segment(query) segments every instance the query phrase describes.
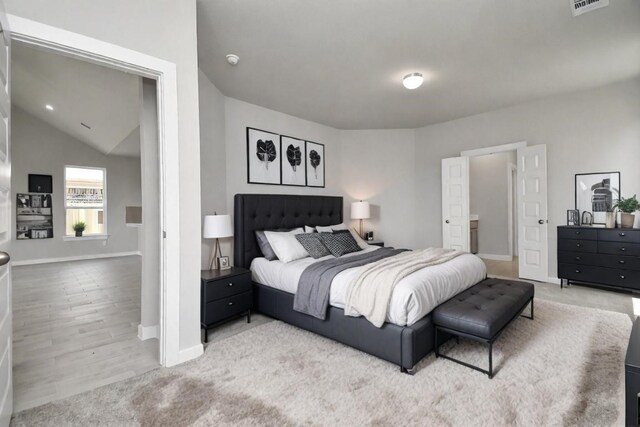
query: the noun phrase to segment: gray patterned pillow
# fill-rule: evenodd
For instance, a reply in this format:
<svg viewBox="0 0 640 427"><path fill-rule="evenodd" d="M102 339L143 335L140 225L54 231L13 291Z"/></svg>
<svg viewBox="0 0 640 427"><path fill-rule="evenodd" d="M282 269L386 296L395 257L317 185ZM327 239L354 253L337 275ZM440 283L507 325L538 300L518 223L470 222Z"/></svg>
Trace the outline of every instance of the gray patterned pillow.
<svg viewBox="0 0 640 427"><path fill-rule="evenodd" d="M347 232L323 233L319 233L320 238L326 247L336 258L346 254L356 252L362 250L347 229Z"/></svg>
<svg viewBox="0 0 640 427"><path fill-rule="evenodd" d="M294 235L298 241L304 248L309 254L309 255L315 259L330 255L331 254L322 241L319 236L319 233L305 233Z"/></svg>

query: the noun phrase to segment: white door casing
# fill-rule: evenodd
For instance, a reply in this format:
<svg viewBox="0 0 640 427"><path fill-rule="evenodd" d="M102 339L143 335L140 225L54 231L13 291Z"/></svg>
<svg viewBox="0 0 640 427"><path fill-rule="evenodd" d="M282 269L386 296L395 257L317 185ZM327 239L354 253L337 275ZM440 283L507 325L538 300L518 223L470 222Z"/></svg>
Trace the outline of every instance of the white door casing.
<svg viewBox="0 0 640 427"><path fill-rule="evenodd" d="M522 278L548 282L548 225L546 145L536 145L517 149L518 212L519 276Z"/></svg>
<svg viewBox="0 0 640 427"><path fill-rule="evenodd" d="M443 247L449 249L455 249L469 252L470 247L469 196L469 157L458 157L456 158L448 158L442 160L442 213Z"/></svg>
<svg viewBox="0 0 640 427"><path fill-rule="evenodd" d="M0 311L0 427L5 427L9 425L13 408L12 369L12 300L11 277L11 264L7 254L12 235L10 231L11 199L11 161L10 138L10 113L11 109L10 96L10 34L3 1L0 0L0 24L1 28L0 37L0 252L0 260Z"/></svg>

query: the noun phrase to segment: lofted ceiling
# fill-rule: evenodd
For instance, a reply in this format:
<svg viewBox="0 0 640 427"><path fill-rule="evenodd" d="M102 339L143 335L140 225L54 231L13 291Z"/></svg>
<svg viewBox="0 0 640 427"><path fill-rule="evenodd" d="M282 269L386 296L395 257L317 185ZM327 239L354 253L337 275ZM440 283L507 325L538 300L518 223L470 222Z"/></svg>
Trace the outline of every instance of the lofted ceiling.
<svg viewBox="0 0 640 427"><path fill-rule="evenodd" d="M23 110L105 154L123 155L135 157L139 157L139 130L139 77L128 73L78 60L16 42L12 44L12 102ZM49 103L55 110L49 112L45 107ZM85 128L81 123L88 125L91 129Z"/></svg>
<svg viewBox="0 0 640 427"><path fill-rule="evenodd" d="M310 1L292 0L198 0L198 35L199 67L224 95L341 129L414 128L493 110L552 95L600 86L640 75L640 0L612 0L610 6L573 18L568 0L455 1L429 0L383 0L370 2L335 0ZM422 72L428 79L421 88L410 92L401 86L401 77L412 72ZM239 54L240 63L234 68L226 62L225 54Z"/></svg>

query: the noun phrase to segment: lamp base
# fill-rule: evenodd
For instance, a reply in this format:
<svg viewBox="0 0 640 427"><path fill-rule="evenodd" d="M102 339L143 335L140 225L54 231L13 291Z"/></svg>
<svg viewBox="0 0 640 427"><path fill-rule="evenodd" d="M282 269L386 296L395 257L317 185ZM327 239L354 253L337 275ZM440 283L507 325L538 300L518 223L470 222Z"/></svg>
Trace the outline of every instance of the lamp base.
<svg viewBox="0 0 640 427"><path fill-rule="evenodd" d="M219 255L222 256L218 238L216 238L215 241L214 247L212 250L210 262L209 266L209 270L219 270L219 262L218 264Z"/></svg>

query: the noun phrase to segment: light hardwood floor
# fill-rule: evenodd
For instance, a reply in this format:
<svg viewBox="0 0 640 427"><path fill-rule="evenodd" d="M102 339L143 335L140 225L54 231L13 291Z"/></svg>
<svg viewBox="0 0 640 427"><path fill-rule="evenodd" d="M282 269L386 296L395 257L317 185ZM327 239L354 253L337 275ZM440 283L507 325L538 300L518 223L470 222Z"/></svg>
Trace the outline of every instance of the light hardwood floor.
<svg viewBox="0 0 640 427"><path fill-rule="evenodd" d="M141 276L141 257L128 257L13 267L13 328L14 408L15 412L138 375L158 367L158 340L140 341L137 337L137 326L140 320Z"/></svg>

